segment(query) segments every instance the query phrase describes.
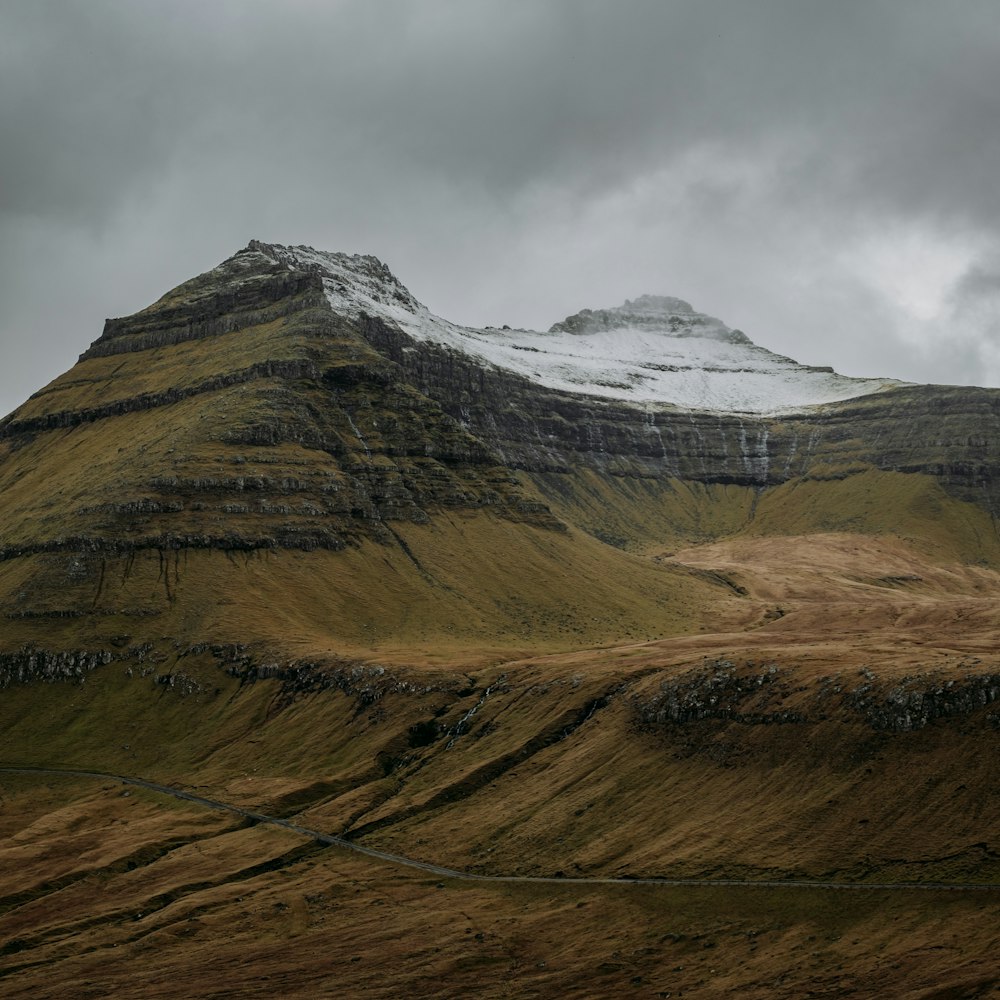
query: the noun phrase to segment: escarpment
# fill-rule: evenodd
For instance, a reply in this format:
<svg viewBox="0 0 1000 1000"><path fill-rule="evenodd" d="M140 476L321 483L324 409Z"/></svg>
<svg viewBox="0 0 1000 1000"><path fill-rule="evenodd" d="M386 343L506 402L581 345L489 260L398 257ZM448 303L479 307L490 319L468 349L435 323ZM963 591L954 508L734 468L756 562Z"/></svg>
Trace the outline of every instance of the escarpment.
<svg viewBox="0 0 1000 1000"><path fill-rule="evenodd" d="M783 414L763 415L687 410L667 405L641 407L609 398L591 398L546 388L512 372L480 364L454 350L431 343L418 343L377 317L362 316L359 326L368 343L401 366L413 384L440 404L446 412L502 454L510 465L533 473L566 472L588 467L604 475L683 480L766 488L798 478L822 479L843 478L864 468L931 475L956 496L994 509L999 500L1000 391L946 386L898 386L880 393Z"/></svg>
<svg viewBox="0 0 1000 1000"><path fill-rule="evenodd" d="M315 274L289 271L276 262L262 263L237 256L225 262L212 272L186 282L146 309L131 316L107 320L102 335L80 356L81 360L167 347L186 341L211 337L249 327L259 326L314 306L324 306L321 282Z"/></svg>

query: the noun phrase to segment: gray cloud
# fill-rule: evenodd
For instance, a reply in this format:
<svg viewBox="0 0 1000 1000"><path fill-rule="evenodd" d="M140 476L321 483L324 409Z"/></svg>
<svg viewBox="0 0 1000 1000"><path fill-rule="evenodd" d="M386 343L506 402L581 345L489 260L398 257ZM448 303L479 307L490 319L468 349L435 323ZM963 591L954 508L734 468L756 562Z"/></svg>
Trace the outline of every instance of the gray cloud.
<svg viewBox="0 0 1000 1000"><path fill-rule="evenodd" d="M647 291L678 295L742 328L764 346L853 373L1000 384L994 256L1000 246L1000 23L992 0L847 0L834 4L812 0L625 0L352 0L281 3L106 0L0 1L0 408L5 412L66 366L99 332L104 315L132 311L255 238L377 253L433 309L459 321L545 326L580 307L608 305Z"/></svg>

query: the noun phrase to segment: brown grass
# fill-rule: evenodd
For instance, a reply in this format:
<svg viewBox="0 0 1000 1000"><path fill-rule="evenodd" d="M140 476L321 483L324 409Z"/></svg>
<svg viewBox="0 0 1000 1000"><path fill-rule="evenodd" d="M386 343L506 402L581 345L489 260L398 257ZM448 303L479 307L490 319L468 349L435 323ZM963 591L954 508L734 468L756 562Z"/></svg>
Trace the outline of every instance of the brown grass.
<svg viewBox="0 0 1000 1000"><path fill-rule="evenodd" d="M51 882L32 900L0 914L0 981L4 997L322 997L365 996L490 997L725 996L797 998L809 995L927 997L991 995L997 983L1000 905L996 895L705 888L478 885L421 877L333 849L317 850L291 834L261 828L233 831L203 824L194 840L189 810L146 802L141 795L66 783L61 790L4 782L7 807L28 809L35 828L47 821L44 843L52 869L71 869L78 878L60 888ZM102 862L86 870L78 860L79 830L101 828ZM144 821L155 807L160 809L160 843L132 868ZM49 821L38 803L45 796L57 815Z"/></svg>
<svg viewBox="0 0 1000 1000"><path fill-rule="evenodd" d="M0 440L3 548L37 545L59 549L0 561L1 650L115 650L117 658L80 679L12 685L0 692L1 763L88 768L167 781L417 858L486 873L972 883L1000 882L996 712L986 703L906 733L878 730L847 697L866 684L883 694L908 676L937 687L1000 669L1000 540L988 511L950 496L933 476L876 471L851 457L817 455L809 477L764 490L595 473L515 474L405 381L349 327L318 323L305 311L203 340L85 361L24 404L18 421L129 403L134 412ZM998 893L441 882L217 813L99 780L0 775L0 992L4 997L515 996L978 997L998 994ZM644 712L671 685L769 670L775 681L746 698L744 715L654 722ZM326 378L259 377L205 390L206 382L266 362L317 363ZM311 664L304 679L243 681L240 661L210 647L239 645L250 662L273 671ZM266 547L287 529L324 533L344 550ZM211 294L214 279L203 276L169 293L151 312ZM204 541L227 535L266 546L256 552ZM146 410L136 398L201 390Z"/></svg>

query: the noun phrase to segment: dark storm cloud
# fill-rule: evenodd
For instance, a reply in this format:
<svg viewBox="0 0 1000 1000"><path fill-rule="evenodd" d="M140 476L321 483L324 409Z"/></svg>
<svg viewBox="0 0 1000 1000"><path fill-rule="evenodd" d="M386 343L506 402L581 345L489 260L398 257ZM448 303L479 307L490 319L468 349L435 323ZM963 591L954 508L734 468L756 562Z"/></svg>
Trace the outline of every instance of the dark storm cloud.
<svg viewBox="0 0 1000 1000"><path fill-rule="evenodd" d="M990 310L998 289L977 279L1000 242L1000 16L993 1L698 2L549 0L373 0L268 3L15 0L0 3L0 336L4 352L3 410L60 370L99 332L102 315L131 311L255 237L377 253L433 308L459 320L548 324L566 312L648 291L676 293L742 327L767 346L860 373L868 370L917 378L982 379L990 354ZM972 361L947 372L934 315L948 318Z"/></svg>
<svg viewBox="0 0 1000 1000"><path fill-rule="evenodd" d="M926 210L976 210L996 218L1000 201L992 171L999 148L1000 17L991 3L694 3L478 2L474 0L292 4L79 2L15 5L8 30L2 99L5 148L4 207L102 218L121 191L162 170L191 142L210 143L216 155L253 154L252 172L271 177L298 154L325 155L334 163L348 142L364 142L364 156L394 158L399 168L422 169L504 198L531 183L606 184L708 140L736 147L792 132L804 140L801 164L838 189Z"/></svg>

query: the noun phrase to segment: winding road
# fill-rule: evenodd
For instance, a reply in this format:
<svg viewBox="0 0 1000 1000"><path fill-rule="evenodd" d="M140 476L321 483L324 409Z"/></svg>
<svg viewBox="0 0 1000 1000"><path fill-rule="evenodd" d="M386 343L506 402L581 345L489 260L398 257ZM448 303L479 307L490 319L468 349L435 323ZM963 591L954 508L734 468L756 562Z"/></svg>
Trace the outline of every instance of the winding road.
<svg viewBox="0 0 1000 1000"><path fill-rule="evenodd" d="M280 827L327 845L343 848L372 858L446 878L478 882L577 885L651 885L684 887L804 888L834 890L899 890L1000 891L1000 883L952 883L906 882L885 883L794 880L686 879L611 877L487 875L462 871L365 846L342 837L310 829L285 819L257 812L144 779L96 771L25 766L0 766L0 774L63 776L108 780L144 789L211 809L228 812L259 823Z"/></svg>

